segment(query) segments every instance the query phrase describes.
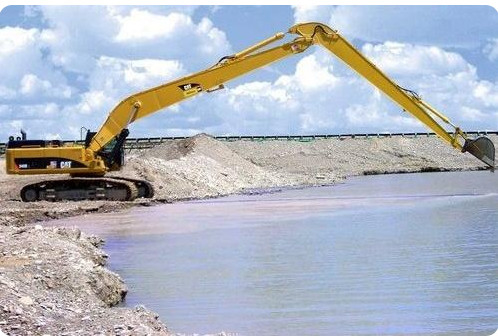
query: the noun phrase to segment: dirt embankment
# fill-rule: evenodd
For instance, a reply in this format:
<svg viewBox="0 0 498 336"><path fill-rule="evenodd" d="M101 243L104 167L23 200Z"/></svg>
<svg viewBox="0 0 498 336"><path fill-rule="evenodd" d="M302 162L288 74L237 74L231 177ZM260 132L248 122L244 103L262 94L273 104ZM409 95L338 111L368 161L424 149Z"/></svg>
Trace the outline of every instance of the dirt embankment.
<svg viewBox="0 0 498 336"><path fill-rule="evenodd" d="M38 226L2 227L0 242L0 329L11 335L39 335L44 334L57 335L96 334L109 335L138 335L167 334L167 329L158 319L156 315L141 307L133 309L109 307L120 303L126 294L127 288L119 276L105 268L106 256L98 247L103 243L99 238L85 235L75 228L71 229L62 228L50 229Z"/></svg>
<svg viewBox="0 0 498 336"><path fill-rule="evenodd" d="M333 139L308 142L276 141L255 142L243 141L223 143L203 134L186 140L172 141L148 150L129 155L126 166L118 175L143 178L151 182L157 193L153 200L137 200L133 202L103 202L21 203L18 194L20 187L32 181L41 180L46 177L18 177L5 175L4 163L0 161L0 329L14 335L41 334L63 335L82 334L168 334L167 330L154 314L140 307L134 309L110 307L120 302L126 293L126 288L119 276L105 269L106 255L99 249L101 242L98 238L85 236L77 229L54 229L35 226L37 221L66 217L91 212L115 211L133 206L187 199L213 197L268 188L295 186L331 184L353 175L405 172L483 169L483 165L468 154L462 155L435 137L403 138ZM491 137L496 145L498 137Z"/></svg>
<svg viewBox="0 0 498 336"><path fill-rule="evenodd" d="M292 141L265 141L259 142L247 141L219 142L206 135L199 135L190 139L170 142L131 156L121 174L145 179L152 182L156 190L156 199L170 201L189 198L213 197L255 189L296 186L332 184L350 176L358 175L431 171L470 170L483 169L484 165L470 155L460 153L434 136L413 138L395 137L391 138L331 139L306 142ZM498 144L498 137L494 136L492 140Z"/></svg>
<svg viewBox="0 0 498 336"><path fill-rule="evenodd" d="M6 176L3 159L0 163L0 225L18 225L93 212L110 212L136 205L147 205L151 202L167 202L195 198L214 197L258 189L298 186L331 184L353 175L430 171L465 170L481 169L485 166L469 154L461 154L434 136L413 138L395 137L391 138L341 139L318 140L309 142L287 141L269 141L257 142L247 141L221 142L202 134L185 140L171 141L151 149L129 154L123 170L115 175L143 178L151 182L155 189L155 198L151 200L139 199L133 202L107 202L103 201L50 203L42 202L28 204L20 202L18 194L23 185L51 177L43 176ZM498 143L498 137L492 136L493 142Z"/></svg>

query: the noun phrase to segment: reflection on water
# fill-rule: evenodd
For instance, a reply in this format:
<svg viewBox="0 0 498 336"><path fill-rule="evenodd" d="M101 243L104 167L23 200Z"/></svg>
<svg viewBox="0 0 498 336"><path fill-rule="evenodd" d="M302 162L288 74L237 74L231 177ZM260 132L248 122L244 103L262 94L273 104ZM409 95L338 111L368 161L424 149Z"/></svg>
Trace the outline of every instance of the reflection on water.
<svg viewBox="0 0 498 336"><path fill-rule="evenodd" d="M185 333L236 332L240 335L334 335L405 334L490 335L498 326L498 175L485 172L461 172L454 173L415 174L361 177L335 187L311 188L257 196L239 196L137 209L117 214L93 215L58 222L64 225L77 225L86 231L102 235L107 241L105 249L110 255L111 267L123 277L130 289L127 304L131 306L142 303L159 314L172 330Z"/></svg>

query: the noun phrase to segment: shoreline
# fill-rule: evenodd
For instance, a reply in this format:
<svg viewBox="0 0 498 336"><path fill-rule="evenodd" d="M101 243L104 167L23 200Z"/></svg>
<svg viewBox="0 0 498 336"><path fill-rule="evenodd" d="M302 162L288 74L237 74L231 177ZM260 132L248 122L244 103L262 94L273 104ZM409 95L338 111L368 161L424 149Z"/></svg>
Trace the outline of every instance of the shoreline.
<svg viewBox="0 0 498 336"><path fill-rule="evenodd" d="M264 148L273 144L237 143L226 145L203 135L189 139L170 143L162 148L149 150L130 158L122 175L150 179L159 192L156 199L125 202L93 201L52 203L48 202L22 203L13 194L13 189L30 181L22 178L5 178L0 181L0 201L2 205L0 227L0 329L12 335L38 334L71 335L82 331L92 334L146 334L169 335L170 331L156 314L140 306L134 308L116 307L125 297L127 289L120 276L106 268L107 257L102 247L103 239L83 233L77 228L61 228L41 227L37 222L73 217L90 213L116 212L138 206L146 207L175 202L216 198L237 194L263 194L290 189L334 185L354 176L433 172L438 171L463 171L482 170L483 166L460 157L444 166L432 159L413 157L413 149L406 150L409 154L399 155L398 149L389 148L386 152L395 160L407 158L411 161L406 166L401 162L385 160L376 166L351 163L342 157L343 167L336 167L337 157L327 157L330 143L335 141L334 146L343 140L323 140L324 148L310 149L309 144L274 144L277 148ZM444 161L446 154L438 152L436 147L435 156ZM355 159L369 160L368 154L360 154ZM330 167L323 169L325 164L316 158L325 158ZM428 150L434 152L433 145L429 140ZM171 185L173 191L165 190L165 185ZM382 140L373 141L377 148ZM295 157L302 159L296 163Z"/></svg>

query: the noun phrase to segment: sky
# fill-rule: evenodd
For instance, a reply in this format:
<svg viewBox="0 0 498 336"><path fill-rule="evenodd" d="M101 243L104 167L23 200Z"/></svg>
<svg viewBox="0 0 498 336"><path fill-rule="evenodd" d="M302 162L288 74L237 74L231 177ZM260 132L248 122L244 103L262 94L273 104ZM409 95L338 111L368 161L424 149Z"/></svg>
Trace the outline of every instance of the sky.
<svg viewBox="0 0 498 336"><path fill-rule="evenodd" d="M498 130L498 12L490 6L32 6L8 6L0 12L0 114L0 143L24 128L30 139L80 139L81 127L97 131L114 106L129 95L204 69L214 64L220 59L279 32L285 32L296 22L316 21L324 23L337 30L366 56L400 85L415 91L465 130ZM425 131L424 127L328 52L315 46L303 53L229 82L224 90L202 94L137 121L130 126L131 137L191 135L202 132L214 135L329 134L343 133Z"/></svg>

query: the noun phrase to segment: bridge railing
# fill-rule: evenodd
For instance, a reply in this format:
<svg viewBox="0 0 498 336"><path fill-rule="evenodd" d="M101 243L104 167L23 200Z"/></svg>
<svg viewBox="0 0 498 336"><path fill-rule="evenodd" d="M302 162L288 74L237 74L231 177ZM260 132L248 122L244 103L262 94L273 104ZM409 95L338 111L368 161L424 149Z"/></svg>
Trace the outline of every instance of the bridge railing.
<svg viewBox="0 0 498 336"><path fill-rule="evenodd" d="M380 132L378 133L355 133L333 134L301 135L255 135L233 136L214 136L216 140L229 142L238 141L294 141L307 142L316 140L331 139L354 139L361 138L365 139L372 138L403 137L411 138L435 136L437 134L430 132ZM159 137L137 138L127 138L124 148L128 150L147 149L166 142L174 140L180 140L188 138L188 136L178 136L174 137ZM498 131L472 131L466 133L472 137L479 136L498 135ZM65 144L78 144L83 145L85 141L79 140L62 141ZM0 143L0 155L5 153L6 143Z"/></svg>

